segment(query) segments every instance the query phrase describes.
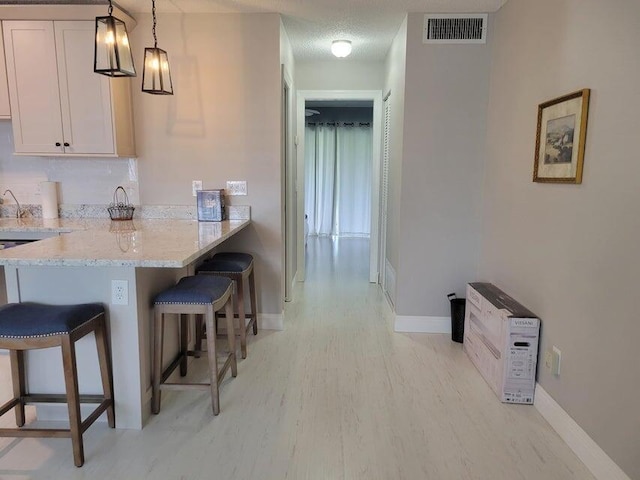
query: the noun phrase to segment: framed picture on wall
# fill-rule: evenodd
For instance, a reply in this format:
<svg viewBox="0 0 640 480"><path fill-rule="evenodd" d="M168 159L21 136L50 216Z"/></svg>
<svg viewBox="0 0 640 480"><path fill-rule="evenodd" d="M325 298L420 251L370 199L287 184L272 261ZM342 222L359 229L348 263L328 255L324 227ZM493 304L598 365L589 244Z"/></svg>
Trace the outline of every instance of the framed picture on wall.
<svg viewBox="0 0 640 480"><path fill-rule="evenodd" d="M533 182L562 183L581 184L582 176L590 94L590 89L584 89L540 104L538 108L538 115L535 158L533 177Z"/></svg>

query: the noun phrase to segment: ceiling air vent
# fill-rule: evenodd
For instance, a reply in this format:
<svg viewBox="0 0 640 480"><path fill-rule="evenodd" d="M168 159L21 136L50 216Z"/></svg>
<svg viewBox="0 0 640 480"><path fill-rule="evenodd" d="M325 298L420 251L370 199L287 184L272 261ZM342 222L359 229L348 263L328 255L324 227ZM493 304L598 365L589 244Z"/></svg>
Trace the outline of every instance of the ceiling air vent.
<svg viewBox="0 0 640 480"><path fill-rule="evenodd" d="M487 24L488 14L426 14L424 22L424 28L423 43L428 44L473 44L486 43Z"/></svg>

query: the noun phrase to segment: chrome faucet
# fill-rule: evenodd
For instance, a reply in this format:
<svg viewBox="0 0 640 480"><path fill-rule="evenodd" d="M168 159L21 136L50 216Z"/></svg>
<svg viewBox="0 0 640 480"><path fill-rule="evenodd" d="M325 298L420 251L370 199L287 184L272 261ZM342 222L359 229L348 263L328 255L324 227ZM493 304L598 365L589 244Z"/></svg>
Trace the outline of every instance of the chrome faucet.
<svg viewBox="0 0 640 480"><path fill-rule="evenodd" d="M16 218L20 218L24 217L25 213L21 208L19 203L17 199L13 193L10 189L8 189L4 192L3 196L6 196L8 192L9 193L15 202L17 206L16 214Z"/></svg>

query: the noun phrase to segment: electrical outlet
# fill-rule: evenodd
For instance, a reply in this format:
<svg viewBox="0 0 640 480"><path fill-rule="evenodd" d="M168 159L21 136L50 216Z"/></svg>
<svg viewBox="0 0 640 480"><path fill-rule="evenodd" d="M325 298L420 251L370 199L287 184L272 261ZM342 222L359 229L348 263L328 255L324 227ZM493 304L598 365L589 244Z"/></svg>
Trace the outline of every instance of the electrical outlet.
<svg viewBox="0 0 640 480"><path fill-rule="evenodd" d="M230 196L237 195L235 196L242 195L247 195L247 181L226 181L226 189L225 194Z"/></svg>
<svg viewBox="0 0 640 480"><path fill-rule="evenodd" d="M553 364L553 355L551 351L547 350L544 355L544 364L545 368L549 371L551 371Z"/></svg>
<svg viewBox="0 0 640 480"><path fill-rule="evenodd" d="M112 280L112 296L111 303L115 305L129 305L128 292L128 280Z"/></svg>
<svg viewBox="0 0 640 480"><path fill-rule="evenodd" d="M553 346L553 354L552 371L553 375L558 376L560 375L561 359L561 352L557 347Z"/></svg>
<svg viewBox="0 0 640 480"><path fill-rule="evenodd" d="M200 180L193 180L192 183L192 194L195 198L197 196L197 192L198 190L202 190L202 181Z"/></svg>

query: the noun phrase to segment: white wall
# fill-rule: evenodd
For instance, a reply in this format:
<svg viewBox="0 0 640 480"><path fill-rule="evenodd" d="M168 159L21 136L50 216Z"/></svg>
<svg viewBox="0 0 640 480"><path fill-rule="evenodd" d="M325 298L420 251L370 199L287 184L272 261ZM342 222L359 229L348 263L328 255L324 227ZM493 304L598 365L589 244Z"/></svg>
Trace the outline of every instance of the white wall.
<svg viewBox="0 0 640 480"><path fill-rule="evenodd" d="M485 155L484 154L491 43L466 45L426 45L422 43L424 14L410 13L408 18L401 190L400 194L396 313L402 316L449 317L448 293L455 291L462 296L466 283L477 277L478 258L481 224L481 195Z"/></svg>
<svg viewBox="0 0 640 480"><path fill-rule="evenodd" d="M298 90L379 90L383 88L384 82L384 62L354 62L348 58L316 62L297 62L295 81Z"/></svg>
<svg viewBox="0 0 640 480"><path fill-rule="evenodd" d="M227 180L246 180L248 184L248 197L231 197L231 203L252 205L252 225L224 245L225 249L236 249L255 254L259 312L277 314L282 313L282 259L280 147L281 143L280 106L280 17L276 14L162 14L158 19L161 47L168 51L175 92L174 96L155 96L142 93L136 88L133 96L140 181L140 201L147 205L193 205L195 200L191 193L191 180L202 180L204 188L224 188ZM151 20L149 15L139 15L137 28L131 33L131 42L135 47L135 61L141 75L143 46L149 42Z"/></svg>
<svg viewBox="0 0 640 480"><path fill-rule="evenodd" d="M282 149L286 159L286 172L283 172L283 177L286 173L286 181L283 185L283 201L286 205L287 222L285 235L286 239L285 244L287 259L285 281L289 283L289 300L293 290L292 285L297 273L298 250L297 233L299 228L298 224L297 173L297 162L294 141L296 126L296 86L294 82L296 67L292 46L287 33L281 20L280 25L280 60L285 72L288 77L287 81L291 82L286 101L287 108L285 113L283 104L283 119L288 123L283 133L287 137L282 139Z"/></svg>
<svg viewBox="0 0 640 480"><path fill-rule="evenodd" d="M637 411L640 394L640 372L637 341L640 336L636 292L640 278L640 216L637 209L640 204L640 167L637 145L640 104L640 4L635 0L604 2L597 0L510 0L496 16L488 124L484 219L480 277L499 285L542 318L542 352L554 345L562 350L562 371L557 379L540 367L539 383L633 479L640 479L640 416ZM592 89L582 185L537 184L532 182L537 104L586 87Z"/></svg>

